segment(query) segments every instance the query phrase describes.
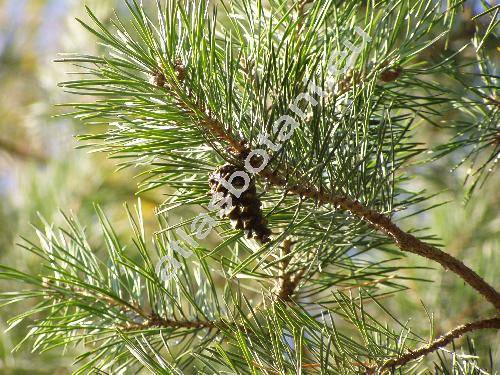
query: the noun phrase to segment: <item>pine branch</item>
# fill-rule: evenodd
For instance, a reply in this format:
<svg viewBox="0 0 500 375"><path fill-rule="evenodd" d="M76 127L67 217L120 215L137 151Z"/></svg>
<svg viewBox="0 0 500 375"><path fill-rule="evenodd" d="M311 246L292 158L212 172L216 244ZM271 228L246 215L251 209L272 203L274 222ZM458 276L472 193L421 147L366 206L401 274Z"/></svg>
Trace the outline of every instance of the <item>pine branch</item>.
<svg viewBox="0 0 500 375"><path fill-rule="evenodd" d="M429 344L418 349L407 353L398 358L386 361L381 367L368 369L366 373L369 374L374 374L383 372L383 370L389 370L406 364L421 357L425 356L449 344L455 339L460 337L467 333L482 329L500 329L500 318L496 317L494 318L481 320L458 326Z"/></svg>
<svg viewBox="0 0 500 375"><path fill-rule="evenodd" d="M233 322L229 323L223 320L209 321L211 320L181 320L165 318L158 315L156 312L150 313L144 322L131 324L119 325L117 328L123 329L125 331L140 331L155 328L187 329L215 329L234 330L247 331L247 329L244 325Z"/></svg>
<svg viewBox="0 0 500 375"><path fill-rule="evenodd" d="M313 187L307 187L295 185L289 188L289 192L300 196L307 197L324 204L331 204L340 209L350 212L371 225L373 227L392 238L397 247L403 251L413 253L437 262L442 265L445 269L449 269L460 277L468 284L476 290L498 310L500 310L500 294L491 286L483 280L480 276L457 259L434 246L425 243L414 236L402 230L388 217L367 207L363 206L360 202L344 197L335 196L324 192L320 192ZM286 187L288 181L276 172L271 172L264 170L260 173L266 180L274 185Z"/></svg>
<svg viewBox="0 0 500 375"><path fill-rule="evenodd" d="M330 204L342 210L350 212L376 229L390 237L398 248L403 251L413 253L437 262L442 265L445 269L449 269L456 274L477 291L498 310L500 310L500 294L476 273L459 260L437 248L422 241L401 229L388 217L374 210L362 205L359 201L319 191L313 186L289 184L287 179L277 171L271 171L267 167L258 174L268 182L276 187L285 188L289 193L308 198L322 204ZM220 140L225 141L240 155L248 155L251 151L246 140L238 141L228 132L224 130L224 126L215 119L209 117L204 123L218 136Z"/></svg>
<svg viewBox="0 0 500 375"><path fill-rule="evenodd" d="M34 298L41 298L40 303L34 308L12 319L11 324L15 324L36 314L44 314L36 317L37 323L27 337L37 336L34 350L42 350L72 343L91 342L94 346L78 359L86 362L81 369L105 366L127 366L132 369L137 364L127 356L123 340L119 337L121 332L136 336L146 337L153 342L157 343L164 328L170 337L194 336L198 330L210 330L210 337L245 329L241 320L233 320L233 316L223 316L210 276L201 277L193 264L189 266L197 278L184 268L175 285L162 285L157 278L151 252L146 248L145 231L141 216L138 212L136 220L127 208L133 234L133 244L138 252L129 258L125 253L125 249L130 247L122 244L103 212L97 208L108 257L104 263L96 255L97 251L89 245L84 231L75 218L64 217L68 227L55 229L47 224L45 231L37 230L41 246L28 241L22 246L41 258L43 268L50 270L47 275L35 276L0 265L0 278L14 280L28 284L32 289L0 294L0 299L7 304ZM165 238L154 237L154 249L165 251ZM204 348L205 341L195 342L191 348ZM209 268L203 259L198 259L205 269Z"/></svg>
<svg viewBox="0 0 500 375"><path fill-rule="evenodd" d="M91 291L86 290L83 288L72 285L68 283L62 283L59 281L55 282L52 278L44 277L42 280L42 284L46 289L47 293L53 296L57 296L60 298L68 298L68 295L74 298L87 298L92 300L101 302L108 305L108 307L124 310L135 313L140 317L145 318L148 316L140 307L138 304L132 301L126 301L113 295L96 292L95 290Z"/></svg>
<svg viewBox="0 0 500 375"><path fill-rule="evenodd" d="M408 347L404 341L414 338L406 324L395 319L404 330L398 333L381 323L380 316L370 316L363 307L366 294L376 303L393 292L380 291L373 295L361 288L383 283L391 288L394 270L358 256L374 248L391 251L385 247L392 242L401 250L428 258L453 271L499 309L500 299L498 292L459 260L399 228L390 218L400 207L422 202L423 194L407 196L402 184L409 174L399 172L422 150L410 137L412 121L427 114L438 114L439 106L447 100L447 90L419 80L412 67L412 59L436 40L429 37L441 20L439 5L423 1L413 10L396 3L390 12L384 7L365 18L356 16L362 8L332 0L324 2L297 1L293 10L280 6L273 18L281 19L276 25L259 2L255 8L250 1L230 2L227 22L218 25L216 13L209 19L205 2L166 2L165 12L158 1L159 25L155 25L137 0L127 3L132 13L135 32L130 33L120 20L112 22L118 30L118 38L89 11L98 29L84 25L110 49L111 57L80 56L66 61L88 64L94 78L62 83L69 91L104 96L104 100L91 104L76 104L75 116L91 124L111 124L105 133L81 137L105 142L102 150L129 159L122 166L150 163L147 189L165 185L177 190L167 211L192 204L207 205L206 176L222 159L239 168L256 144L257 133L280 139L272 124L304 87L304 75L313 73L311 80L324 86L326 57L339 49L342 39L350 39L354 24L362 25L373 38L354 66L321 101L321 105L308 112L293 137L272 154L270 165L258 174L265 189L265 210L274 229L283 229L282 235L300 237L300 249L292 254L290 240L284 240L281 259L274 258L275 247L262 246L258 251L220 220L215 229L226 240L213 250L193 248L201 267L195 271L192 263L183 260L178 282L160 284L141 233L137 241L145 267L123 255L118 239L111 241L112 280L124 278L124 286L112 284L110 294L140 302L143 282L149 295L139 312L123 308L99 294L100 301L91 301L91 295L80 295L90 310L81 312L86 320L108 332L116 328L130 351L143 365L156 369L179 365L182 372L192 367L189 351L213 373L228 365L233 372L289 373L316 366L323 372L359 373L359 363L367 370L375 362L387 369L407 363L439 348L474 327L477 323L461 326L426 347L383 363ZM244 287L255 292L254 285L241 281L235 294L228 282L223 294L216 290L208 260L220 261L223 273L257 281L275 280L273 303L258 310L243 292ZM192 335L192 342L179 349L182 359L160 359L170 348L162 333L164 327L170 339ZM168 242L176 237L174 229L186 223L161 228L162 242L154 241L160 255L169 253ZM333 292L333 300L320 301L312 299L333 286L346 290L360 288L358 298ZM337 317L357 330L365 342L361 344L338 330ZM290 303L299 285L305 284L301 297L312 307ZM129 341L127 336L148 335L145 346ZM222 345L211 346L213 329ZM222 309L218 296L223 296L226 307ZM199 277L203 271L207 279L200 284ZM367 4L367 16L376 6ZM115 361L103 345L102 352ZM61 325L68 323L66 317L60 317ZM321 269L316 279L309 275ZM315 310L320 306L322 322ZM89 284L90 294L97 289ZM229 250L230 258L220 252ZM47 331L53 319L49 315Z"/></svg>
<svg viewBox="0 0 500 375"><path fill-rule="evenodd" d="M414 236L402 230L388 217L363 205L359 201L321 191L314 186L289 184L290 177L296 177L287 172L288 179L277 171L270 171L268 167L258 173L267 182L277 187L284 188L290 193L305 198L309 198L321 204L330 204L342 210L350 212L376 229L385 234L393 240L397 247L403 251L413 253L437 262L442 265L445 269L449 269L460 277L490 302L496 309L500 309L500 295L492 286L487 283L476 273L459 260L446 253L434 246L425 243ZM198 119L198 124L210 132L220 141L230 147L233 153L241 159L252 152L247 139L237 139L227 130L221 122L211 116L212 111L204 106L197 106L194 97L182 95L174 86L174 93L177 97L177 104L182 108L184 113ZM289 290L294 290L293 283L290 279L288 284Z"/></svg>
<svg viewBox="0 0 500 375"><path fill-rule="evenodd" d="M86 290L66 284L62 286L57 284L57 287L51 279L44 278L43 284L47 289L48 294L55 294L61 297L69 297L65 292L69 292L73 298L78 297L90 298L94 300L99 301L107 305L111 308L119 308L137 314L136 319L143 319L142 323L129 323L117 325L117 327L126 331L138 331L153 328L170 328L177 329L181 328L192 329L215 328L218 322L197 320L198 321L178 320L160 317L157 312L148 313L140 306L137 303L124 301L102 293L95 292L91 293Z"/></svg>

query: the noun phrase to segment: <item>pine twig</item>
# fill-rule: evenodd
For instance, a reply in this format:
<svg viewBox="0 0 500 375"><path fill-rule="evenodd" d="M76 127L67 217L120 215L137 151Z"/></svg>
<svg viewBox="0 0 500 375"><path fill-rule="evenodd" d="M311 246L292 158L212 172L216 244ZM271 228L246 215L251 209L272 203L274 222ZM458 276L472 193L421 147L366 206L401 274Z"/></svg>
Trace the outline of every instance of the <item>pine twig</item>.
<svg viewBox="0 0 500 375"><path fill-rule="evenodd" d="M138 323L123 325L119 328L129 331L138 331L147 329L152 328L165 328L182 329L180 328L189 329L202 329L207 328L211 329L216 328L216 323L211 321L202 321L174 320L160 317L157 313L153 313L142 323Z"/></svg>
<svg viewBox="0 0 500 375"><path fill-rule="evenodd" d="M147 319L140 323L131 323L119 325L116 328L126 331L139 331L153 328L190 329L210 329L208 330L216 329L220 330L224 329L231 330L239 330L248 333L248 329L245 325L237 323L229 323L221 319L212 321L206 320L180 320L165 318L162 317L155 312L150 313L147 318Z"/></svg>
<svg viewBox="0 0 500 375"><path fill-rule="evenodd" d="M68 291L79 297L92 299L96 302L102 302L111 307L127 310L136 314L141 317L147 317L147 314L142 310L138 304L131 301L126 301L120 298L94 291L90 292L89 291L74 285L67 283L61 283L60 281L45 277L42 280L42 284L48 294L54 294L59 296L62 298L68 298L68 294L64 292Z"/></svg>
<svg viewBox="0 0 500 375"><path fill-rule="evenodd" d="M397 358L386 361L382 366L378 368L372 367L367 370L366 374L369 375L379 373L383 373L384 370L389 370L399 366L402 366L410 362L433 352L449 344L455 339L460 337L467 333L482 329L500 329L500 320L499 316L494 318L486 319L468 323L455 328L429 344L418 349L407 353Z"/></svg>
<svg viewBox="0 0 500 375"><path fill-rule="evenodd" d="M136 314L136 319L143 319L143 322L139 323L130 323L118 325L117 327L126 331L142 330L157 327L178 329L182 328L187 329L199 329L208 328L210 329L217 328L217 324L222 324L227 326L227 324L223 322L204 321L198 320L194 321L184 320L175 320L167 318L163 318L154 311L148 314L142 307L135 303L121 300L117 300L110 296L99 293L95 293L93 294L79 288L67 285L65 289L66 289L79 296L87 298L92 298L107 304L111 307L116 307L125 309ZM48 287L52 284L49 280L44 280L44 284ZM59 292L63 295L60 291L51 289L51 291Z"/></svg>
<svg viewBox="0 0 500 375"><path fill-rule="evenodd" d="M91 298L98 302L102 302L113 308L123 309L136 314L136 319L142 319L142 323L129 323L117 325L116 328L128 331L135 331L148 329L157 327L161 328L186 329L201 329L206 328L213 329L219 326L229 327L228 324L222 321L207 321L197 320L193 321L185 320L175 320L162 317L154 311L148 314L142 307L135 303L113 298L114 297L97 292L92 293L77 287L70 285L56 286L53 280L44 278L43 285L48 289L47 292L57 294L64 298L68 297L60 288L67 290L79 297L87 298ZM242 327L237 325L240 330Z"/></svg>
<svg viewBox="0 0 500 375"><path fill-rule="evenodd" d="M291 296L293 295L305 272L307 268L303 268L297 271L288 271L286 270L290 262L290 258L286 257L282 263L278 281L278 284L276 288L276 294L281 301L287 302L291 300ZM286 239L283 243L282 250L283 248L283 254L285 257L290 254L293 243L290 239Z"/></svg>

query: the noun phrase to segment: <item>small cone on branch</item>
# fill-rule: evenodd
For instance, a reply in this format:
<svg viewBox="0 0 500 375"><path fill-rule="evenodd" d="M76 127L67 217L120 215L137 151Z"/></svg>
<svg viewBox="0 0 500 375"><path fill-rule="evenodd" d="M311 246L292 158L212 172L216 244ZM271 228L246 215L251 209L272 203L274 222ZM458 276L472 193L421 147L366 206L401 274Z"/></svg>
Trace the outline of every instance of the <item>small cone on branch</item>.
<svg viewBox="0 0 500 375"><path fill-rule="evenodd" d="M161 71L157 71L151 75L150 83L158 87L164 87L168 88L168 87L165 75ZM181 59L176 59L173 67L178 81L182 83L185 79L186 75L186 69L182 63Z"/></svg>
<svg viewBox="0 0 500 375"><path fill-rule="evenodd" d="M384 82L391 82L399 78L403 71L403 70L400 66L393 68L385 70L380 74L380 79Z"/></svg>
<svg viewBox="0 0 500 375"><path fill-rule="evenodd" d="M267 227L268 221L263 215L261 208L262 204L257 195L255 183L252 179L247 189L238 198L233 194L221 183L221 179L231 183L236 189L242 188L245 183L242 178L237 177L230 181L229 180L233 173L242 170L236 166L229 164L225 164L213 172L209 178L209 184L211 188L211 194L214 195L218 193L226 197L231 196L232 208L223 216L229 218L234 229L243 230L247 238L252 238L262 244L266 243L270 241L271 230ZM224 203L221 208L227 210L227 203Z"/></svg>
<svg viewBox="0 0 500 375"><path fill-rule="evenodd" d="M174 70L176 74L178 81L182 83L185 79L186 75L186 69L183 64L181 60L179 58L175 60L174 66Z"/></svg>
<svg viewBox="0 0 500 375"><path fill-rule="evenodd" d="M166 79L163 73L159 72L151 76L150 81L151 84L158 87L165 87L166 83Z"/></svg>

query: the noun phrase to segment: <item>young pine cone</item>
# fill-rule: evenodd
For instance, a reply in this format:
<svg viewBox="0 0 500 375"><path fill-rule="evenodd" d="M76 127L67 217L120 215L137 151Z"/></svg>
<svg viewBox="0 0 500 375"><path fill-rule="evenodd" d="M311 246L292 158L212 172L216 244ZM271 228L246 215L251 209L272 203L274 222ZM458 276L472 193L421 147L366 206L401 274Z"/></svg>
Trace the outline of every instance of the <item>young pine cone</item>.
<svg viewBox="0 0 500 375"><path fill-rule="evenodd" d="M380 75L380 79L384 82L391 82L397 79L402 74L403 70L401 67L396 67L396 68L384 70Z"/></svg>
<svg viewBox="0 0 500 375"><path fill-rule="evenodd" d="M157 72L159 73L156 73L150 77L150 83L158 87L165 87L166 85L166 79L163 73Z"/></svg>
<svg viewBox="0 0 500 375"><path fill-rule="evenodd" d="M223 217L227 217L231 220L231 224L234 229L243 230L247 238L252 238L262 244L266 243L270 241L271 230L267 226L267 219L263 217L263 213L261 209L261 202L258 198L254 181L250 179L250 184L246 190L238 197L233 194L224 186L220 182L221 178L230 183L237 189L241 189L245 183L242 178L237 177L230 181L230 177L234 172L241 171L241 169L231 164L225 164L213 172L209 178L209 184L211 188L211 194L214 195L221 192L224 197L230 196L232 201L232 207L228 213L227 210ZM222 205L221 209L227 209L227 201Z"/></svg>
<svg viewBox="0 0 500 375"><path fill-rule="evenodd" d="M168 87L165 75L161 72L160 71L156 72L150 76L150 83L158 87L163 87L168 88ZM183 65L181 60L180 59L176 59L174 65L174 71L178 80L182 83L184 80L186 76L186 69Z"/></svg>

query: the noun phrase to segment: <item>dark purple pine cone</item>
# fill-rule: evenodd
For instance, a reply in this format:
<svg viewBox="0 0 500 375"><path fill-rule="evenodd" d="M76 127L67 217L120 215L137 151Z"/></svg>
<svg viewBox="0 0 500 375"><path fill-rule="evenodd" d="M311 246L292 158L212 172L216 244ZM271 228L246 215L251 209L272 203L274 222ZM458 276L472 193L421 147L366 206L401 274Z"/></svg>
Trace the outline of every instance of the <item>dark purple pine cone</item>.
<svg viewBox="0 0 500 375"><path fill-rule="evenodd" d="M243 230L247 238L252 238L262 244L266 243L270 241L271 230L268 227L267 219L263 215L261 208L262 204L257 195L255 183L252 179L248 188L241 194L239 198L234 195L224 186L219 181L223 179L228 182L232 174L238 171L243 171L239 167L229 164L225 164L213 172L209 178L209 183L212 195L220 192L225 198L230 194L233 207L224 217L229 218L234 229ZM237 190L244 186L245 182L243 178L235 177L231 183ZM225 209L227 204L225 202L222 208Z"/></svg>

